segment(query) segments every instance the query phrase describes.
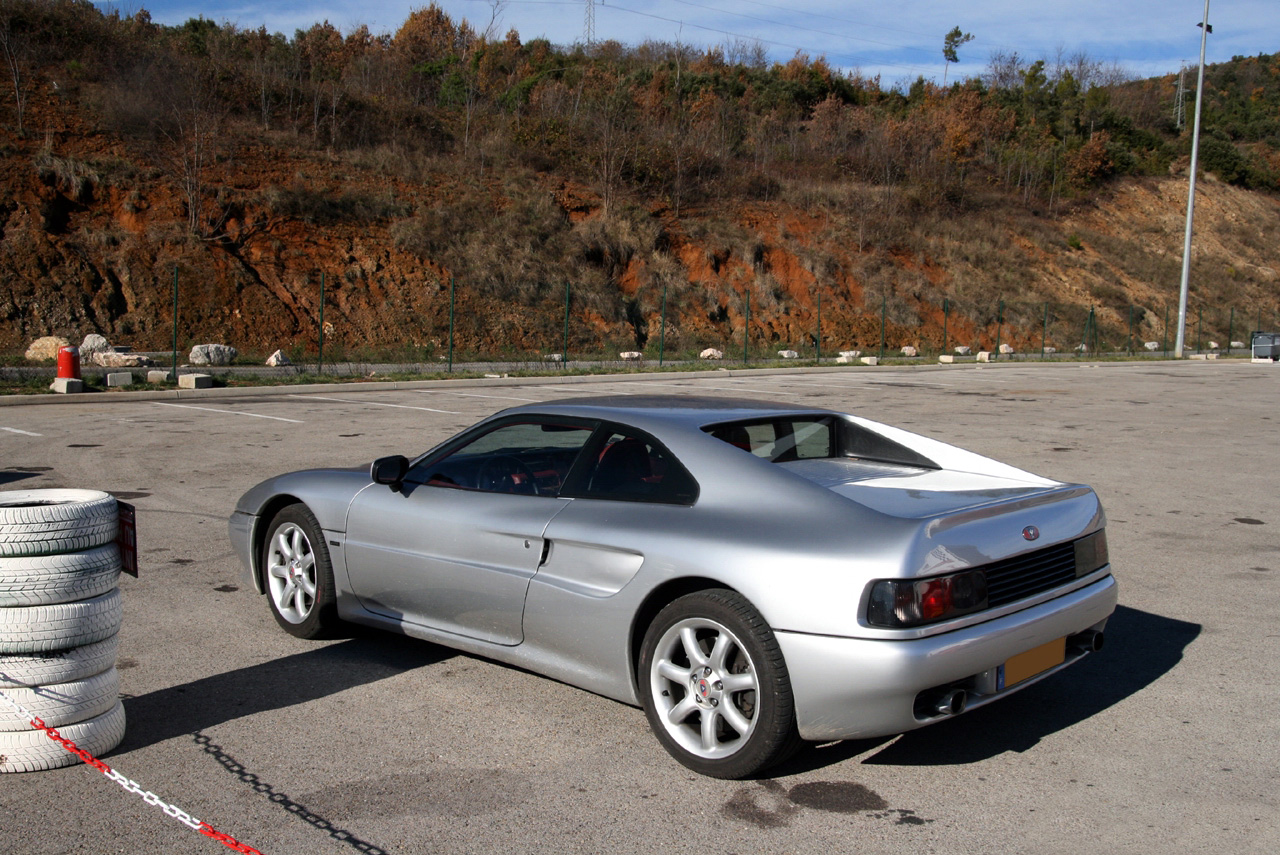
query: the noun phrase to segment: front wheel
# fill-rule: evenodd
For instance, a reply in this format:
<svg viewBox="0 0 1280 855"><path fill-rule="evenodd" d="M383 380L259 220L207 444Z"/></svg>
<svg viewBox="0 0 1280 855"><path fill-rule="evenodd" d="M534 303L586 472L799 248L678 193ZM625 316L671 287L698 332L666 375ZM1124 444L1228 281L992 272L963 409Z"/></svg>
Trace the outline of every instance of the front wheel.
<svg viewBox="0 0 1280 855"><path fill-rule="evenodd" d="M760 614L740 594L726 590L711 590L689 594L674 601L660 612L644 636L639 665L642 701L653 731L668 752L688 768L713 777L736 779L752 775L789 757L799 745L792 694L785 662L775 637Z"/></svg>
<svg viewBox="0 0 1280 855"><path fill-rule="evenodd" d="M309 509L300 503L283 508L272 520L263 549L262 563L265 585L273 615L282 628L294 636L311 639L326 637L334 631L339 623L336 612L332 566L319 524Z"/></svg>

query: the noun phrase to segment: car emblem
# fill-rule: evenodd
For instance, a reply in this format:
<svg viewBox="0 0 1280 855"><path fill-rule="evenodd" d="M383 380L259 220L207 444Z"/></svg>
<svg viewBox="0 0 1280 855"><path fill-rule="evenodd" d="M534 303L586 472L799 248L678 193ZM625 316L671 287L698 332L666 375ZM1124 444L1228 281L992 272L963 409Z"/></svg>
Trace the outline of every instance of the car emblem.
<svg viewBox="0 0 1280 855"><path fill-rule="evenodd" d="M1022 531L1022 535L1026 541L1034 541L1038 539L1040 535L1039 529L1035 526L1027 526Z"/></svg>
<svg viewBox="0 0 1280 855"><path fill-rule="evenodd" d="M709 694L709 686L706 680L700 680L698 684L698 690L700 695L705 699Z"/></svg>

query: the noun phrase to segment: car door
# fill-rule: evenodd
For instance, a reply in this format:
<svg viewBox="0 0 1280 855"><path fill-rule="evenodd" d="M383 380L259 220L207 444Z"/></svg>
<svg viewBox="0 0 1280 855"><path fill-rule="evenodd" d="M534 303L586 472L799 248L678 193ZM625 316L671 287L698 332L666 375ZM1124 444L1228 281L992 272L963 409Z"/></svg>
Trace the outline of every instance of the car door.
<svg viewBox="0 0 1280 855"><path fill-rule="evenodd" d="M527 585L544 557L544 533L549 522L570 502L559 496L560 487L592 432L593 425L526 417L520 420L487 426L442 453L415 463L398 489L375 484L360 492L349 508L345 554L352 589L367 610L405 622L499 644L514 645L523 641L522 620Z"/></svg>

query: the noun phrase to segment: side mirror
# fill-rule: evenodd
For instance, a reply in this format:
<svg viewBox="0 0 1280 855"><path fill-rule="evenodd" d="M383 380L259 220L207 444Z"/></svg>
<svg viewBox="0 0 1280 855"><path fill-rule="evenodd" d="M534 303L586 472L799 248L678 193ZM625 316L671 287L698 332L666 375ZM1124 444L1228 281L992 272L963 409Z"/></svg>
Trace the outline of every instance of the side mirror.
<svg viewBox="0 0 1280 855"><path fill-rule="evenodd" d="M370 477L376 483L389 486L394 490L402 483L408 471L409 465L408 459L402 455L396 455L376 459L370 467Z"/></svg>

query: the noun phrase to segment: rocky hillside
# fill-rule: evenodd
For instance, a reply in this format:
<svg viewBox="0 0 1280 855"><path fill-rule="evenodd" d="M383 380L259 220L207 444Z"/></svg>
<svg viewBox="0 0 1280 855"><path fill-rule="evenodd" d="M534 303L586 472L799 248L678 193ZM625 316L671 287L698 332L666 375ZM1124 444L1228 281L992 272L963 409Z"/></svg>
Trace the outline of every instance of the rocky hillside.
<svg viewBox="0 0 1280 855"><path fill-rule="evenodd" d="M980 85L896 96L841 77L794 96L810 106L774 127L767 146L765 119L724 153L700 118L716 107L708 88L700 104L680 101L686 136L663 141L601 143L642 126L609 124L611 106L596 103L593 126L568 126L548 99L574 94L516 63L506 90L524 92L523 106L483 111L484 77L457 77L457 101L441 77L433 101L390 130L351 123L388 121L386 100L365 100L320 76L233 90L263 106L258 116L220 102L191 108L203 96L190 86L160 105L157 79L135 63L114 76L80 65L73 45L29 59L23 85L0 112L0 353L20 354L36 336L104 334L114 343L162 351L171 346L176 276L179 345L220 340L250 353L314 352L324 299L326 346L352 354L441 352L447 342L452 282L458 352L520 355L561 349L566 283L570 291L570 350L580 353L656 348L665 295L668 354L711 346L740 351L745 325L754 348L811 351L820 313L823 351L878 346L884 316L889 347L1008 343L1036 350L1048 315L1048 344L1064 349L1078 342L1091 309L1112 344L1163 338L1166 313L1175 318L1186 198L1186 156L1110 114L1115 136L1072 132L1064 111L1030 144L1025 127L990 130L1030 109L1033 129L1047 116L1027 95L1042 84L1024 77L1018 106L1002 105ZM1274 323L1279 305L1280 201L1269 187L1273 152L1241 143L1240 168L1229 185L1212 173L1199 183L1191 315L1202 311L1206 339ZM167 32L138 16L123 22L69 3L92 26L212 64L214 37L243 37L208 24ZM660 111L654 74L627 57L578 57L584 63L629 62L635 85L615 93L626 110ZM768 72L737 67L748 88L734 97L757 112ZM541 49L511 35L500 45L529 65ZM703 131L711 135L696 149L685 144ZM412 40L402 30L384 49Z"/></svg>

